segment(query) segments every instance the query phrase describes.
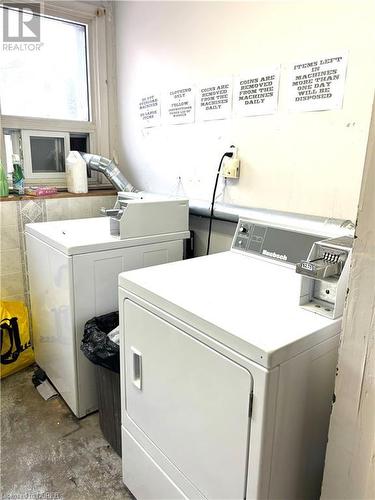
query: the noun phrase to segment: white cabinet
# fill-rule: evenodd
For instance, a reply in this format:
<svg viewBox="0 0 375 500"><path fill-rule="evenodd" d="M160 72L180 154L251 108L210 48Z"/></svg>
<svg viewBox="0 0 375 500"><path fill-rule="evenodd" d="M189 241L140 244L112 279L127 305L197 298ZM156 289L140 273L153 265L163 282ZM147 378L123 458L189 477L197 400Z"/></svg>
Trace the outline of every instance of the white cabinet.
<svg viewBox="0 0 375 500"><path fill-rule="evenodd" d="M334 382L339 332L287 360L269 370L223 344L219 335L197 316L191 314L189 324L184 319L184 309L143 288L146 275L165 277L165 267L139 273L139 279L132 290L120 289L120 326L122 346L121 361L123 481L138 500L201 499L217 500L228 499L317 500L319 496ZM182 288L173 288L173 297L177 300ZM200 265L197 258L188 265ZM272 334L264 329L264 335Z"/></svg>
<svg viewBox="0 0 375 500"><path fill-rule="evenodd" d="M315 500L319 498L330 414L341 322L302 309L299 305L300 279L288 255L302 260L311 242L311 235L291 231L289 226L277 228L272 223L262 226L254 221L240 219L231 251L129 273L122 273L119 278L121 359L121 400L122 404L123 480L137 500L187 499L196 500Z"/></svg>
<svg viewBox="0 0 375 500"><path fill-rule="evenodd" d="M80 345L86 321L96 316L118 310L118 275L123 271L174 261L182 258L182 240L124 247L122 241L118 240L118 248L113 250L95 251L79 254L67 255L31 234L26 233L33 325L33 340L37 364L44 370L58 391L76 416L81 417L97 409L97 400L94 365L88 361L80 350Z"/></svg>
<svg viewBox="0 0 375 500"><path fill-rule="evenodd" d="M76 409L77 405L75 386L76 358L75 344L73 340L74 324L74 300L72 286L72 258L56 250L30 235L26 234L27 251L32 310L33 332L33 345L37 363L48 375L53 384L57 387L62 397L70 407Z"/></svg>
<svg viewBox="0 0 375 500"><path fill-rule="evenodd" d="M252 377L249 371L160 318L127 299L123 309L123 319L125 326L125 368L126 400L123 409L149 439L179 470L183 471L189 481L207 498L231 499L244 497L246 488L248 444L250 427L249 410L250 395L252 391ZM125 469L125 474L132 475L132 466L130 462Z"/></svg>

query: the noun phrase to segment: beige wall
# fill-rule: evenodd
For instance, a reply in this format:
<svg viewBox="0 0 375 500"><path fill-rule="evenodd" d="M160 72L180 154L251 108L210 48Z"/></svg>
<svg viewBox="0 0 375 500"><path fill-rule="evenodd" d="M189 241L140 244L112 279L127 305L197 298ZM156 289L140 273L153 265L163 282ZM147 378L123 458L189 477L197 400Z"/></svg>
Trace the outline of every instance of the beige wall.
<svg viewBox="0 0 375 500"><path fill-rule="evenodd" d="M192 198L209 199L220 154L233 142L239 147L242 163L240 180L228 183L224 201L255 207L262 207L355 220L366 146L375 78L374 54L375 40L375 2L357 0L265 1L242 2L115 2L119 112L120 156L122 168L137 187L153 191L186 194ZM252 68L282 63L279 109L275 115L216 121L186 125L156 127L142 131L137 120L137 97L141 89L166 89L169 85L199 82L207 78L234 75ZM288 64L300 59L344 49L350 50L343 110L289 114L286 108L286 77Z"/></svg>
<svg viewBox="0 0 375 500"><path fill-rule="evenodd" d="M338 499L342 500L375 499L375 493L375 318L375 104L374 106L372 128L370 134L369 147L361 193L356 234L353 251L352 265L346 309L344 314L343 333L339 355L338 372L335 389L336 397L331 419L322 494L324 500Z"/></svg>
<svg viewBox="0 0 375 500"><path fill-rule="evenodd" d="M17 206L17 202L8 202L0 201L0 208L1 227L0 232L1 243L0 260L0 290L1 300L24 300L24 288L21 253L21 241L18 223Z"/></svg>
<svg viewBox="0 0 375 500"><path fill-rule="evenodd" d="M1 243L0 260L0 294L1 300L23 300L29 307L29 290L25 243L24 238L24 228L26 223L83 218L100 216L100 207L113 208L116 196L88 196L86 197L74 197L54 199L42 199L15 201L0 201L0 208L1 227L0 234Z"/></svg>

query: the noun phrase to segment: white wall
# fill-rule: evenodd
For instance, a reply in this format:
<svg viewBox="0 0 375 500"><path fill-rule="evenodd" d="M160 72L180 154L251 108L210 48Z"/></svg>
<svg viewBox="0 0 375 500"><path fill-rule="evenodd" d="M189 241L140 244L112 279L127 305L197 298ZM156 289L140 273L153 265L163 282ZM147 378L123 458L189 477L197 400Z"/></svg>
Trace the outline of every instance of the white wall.
<svg viewBox="0 0 375 500"><path fill-rule="evenodd" d="M366 147L375 77L374 57L375 37L374 23L375 15L375 2L362 0L289 1L245 2L115 2L119 115L120 158L123 171L137 187L153 191L186 194L192 198L209 199L220 155L231 142L239 147L242 160L241 179L226 187L225 202L355 220ZM137 97L142 89L166 89L169 85L199 82L207 78L237 74L249 68L282 63L279 112L274 115L198 123L190 125L162 126L142 131L137 118ZM290 114L286 109L286 69L288 64L305 57L318 56L340 49L349 49L349 60L343 110ZM178 185L179 175L183 182Z"/></svg>

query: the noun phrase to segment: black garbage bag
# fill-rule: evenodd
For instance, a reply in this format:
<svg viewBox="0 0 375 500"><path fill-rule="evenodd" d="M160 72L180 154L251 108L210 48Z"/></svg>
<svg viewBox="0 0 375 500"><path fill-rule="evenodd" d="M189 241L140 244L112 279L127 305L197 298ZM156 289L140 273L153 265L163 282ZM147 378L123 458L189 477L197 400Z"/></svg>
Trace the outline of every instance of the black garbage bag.
<svg viewBox="0 0 375 500"><path fill-rule="evenodd" d="M114 372L120 373L119 346L108 338L107 334L119 325L119 312L108 313L108 314L96 317L88 321L85 325L83 338L81 342L80 349L89 360L95 364L102 366Z"/></svg>

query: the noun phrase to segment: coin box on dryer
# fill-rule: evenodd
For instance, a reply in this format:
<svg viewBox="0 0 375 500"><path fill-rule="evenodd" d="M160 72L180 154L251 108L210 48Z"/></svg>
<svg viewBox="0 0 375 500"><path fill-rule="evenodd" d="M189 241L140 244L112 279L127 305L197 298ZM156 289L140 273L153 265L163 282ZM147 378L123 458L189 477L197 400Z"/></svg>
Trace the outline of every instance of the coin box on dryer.
<svg viewBox="0 0 375 500"><path fill-rule="evenodd" d="M323 240L314 243L307 260L301 262L296 265L296 272L302 275L300 301L300 305L304 308L332 319L335 319L342 315L345 302L346 292L346 286L348 279L353 238L349 237L342 237Z"/></svg>

